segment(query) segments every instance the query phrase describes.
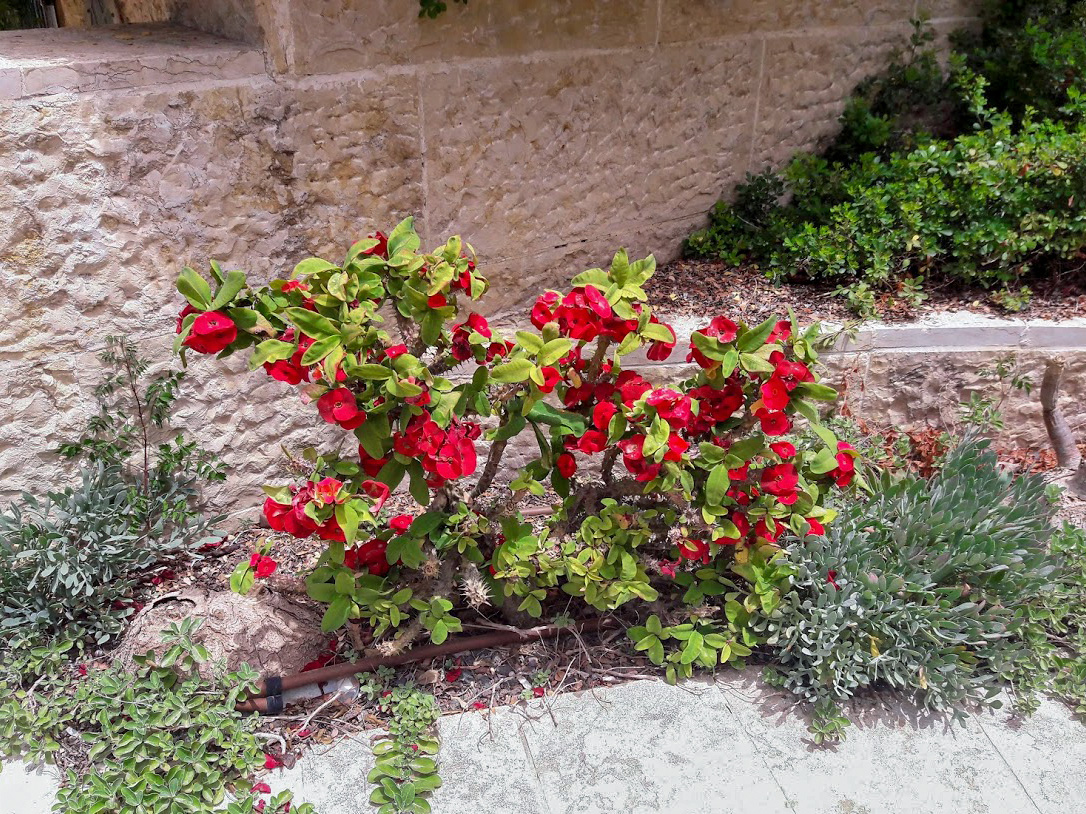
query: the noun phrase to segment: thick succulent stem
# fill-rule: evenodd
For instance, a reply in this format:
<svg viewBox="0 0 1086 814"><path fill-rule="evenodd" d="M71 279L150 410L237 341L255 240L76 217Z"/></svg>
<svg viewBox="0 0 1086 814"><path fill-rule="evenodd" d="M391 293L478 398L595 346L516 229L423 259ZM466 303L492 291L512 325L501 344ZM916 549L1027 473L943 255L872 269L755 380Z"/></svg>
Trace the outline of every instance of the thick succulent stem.
<svg viewBox="0 0 1086 814"><path fill-rule="evenodd" d="M1062 358L1053 358L1047 360L1040 393L1043 419L1050 440L1055 450L1059 466L1070 469L1081 469L1082 457L1076 443L1075 438L1058 404L1059 394L1064 366ZM1077 475L1086 481L1086 474L1081 472Z"/></svg>

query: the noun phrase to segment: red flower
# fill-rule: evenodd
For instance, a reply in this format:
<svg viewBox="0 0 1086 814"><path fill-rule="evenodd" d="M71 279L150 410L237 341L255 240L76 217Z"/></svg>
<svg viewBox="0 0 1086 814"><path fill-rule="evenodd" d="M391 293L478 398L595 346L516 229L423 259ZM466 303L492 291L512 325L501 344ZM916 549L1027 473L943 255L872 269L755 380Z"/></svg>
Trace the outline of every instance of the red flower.
<svg viewBox="0 0 1086 814"><path fill-rule="evenodd" d="M545 695L545 687L533 687L533 695L538 698Z"/></svg>
<svg viewBox="0 0 1086 814"><path fill-rule="evenodd" d="M296 280L291 280L284 283L284 284L281 290L284 294L293 290L299 290L305 292L309 291L309 285L303 282Z"/></svg>
<svg viewBox="0 0 1086 814"><path fill-rule="evenodd" d="M478 710L486 709L487 705L482 702L477 701L472 703L472 708Z"/></svg>
<svg viewBox="0 0 1086 814"><path fill-rule="evenodd" d="M191 331L184 341L184 345L199 353L207 354L220 352L237 338L237 326L226 314L216 311L202 313L196 318L192 325Z"/></svg>
<svg viewBox="0 0 1086 814"><path fill-rule="evenodd" d="M662 575L672 578L676 576L676 567L681 564L681 559L676 561L662 560L657 564Z"/></svg>
<svg viewBox="0 0 1086 814"><path fill-rule="evenodd" d="M750 522L746 515L740 512L734 512L730 517L731 522L735 525L739 532L741 537L746 537L750 530Z"/></svg>
<svg viewBox="0 0 1086 814"><path fill-rule="evenodd" d="M270 794L271 790L270 786L266 783L261 782L253 785L252 790L251 788L252 793L261 794Z"/></svg>
<svg viewBox="0 0 1086 814"><path fill-rule="evenodd" d="M693 418L692 401L690 397L669 388L663 388L652 391L646 399L646 404L655 408L658 415L666 421L673 429L680 430L685 429L690 423Z"/></svg>
<svg viewBox="0 0 1086 814"><path fill-rule="evenodd" d="M666 328L671 332L672 338L671 342L666 342L658 340L654 340L650 342L646 355L649 360L654 361L664 361L670 356L674 349L676 344L676 335L671 326L661 322L654 316L650 316L650 324L659 324Z"/></svg>
<svg viewBox="0 0 1086 814"><path fill-rule="evenodd" d="M816 518L805 518L810 527L806 535L804 536L820 536L825 534L825 528Z"/></svg>
<svg viewBox="0 0 1086 814"><path fill-rule="evenodd" d="M377 244L372 248L362 251L361 254L365 255L381 257L388 260L388 246L387 237L379 231L373 234L368 237L377 239Z"/></svg>
<svg viewBox="0 0 1086 814"><path fill-rule="evenodd" d="M556 460L556 467L560 474L567 479L572 477L577 470L577 464L573 455L567 452L560 454Z"/></svg>
<svg viewBox="0 0 1086 814"><path fill-rule="evenodd" d="M783 341L789 339L791 335L791 324L789 320L781 320L776 323L766 340L766 344L773 344L779 341Z"/></svg>
<svg viewBox="0 0 1086 814"><path fill-rule="evenodd" d="M459 667L455 667L455 668L445 671L445 680L450 683L456 681L460 678L462 671Z"/></svg>
<svg viewBox="0 0 1086 814"><path fill-rule="evenodd" d="M88 667L84 664L79 664L76 669L79 676L82 677L86 677L88 674Z"/></svg>
<svg viewBox="0 0 1086 814"><path fill-rule="evenodd" d="M711 338L715 338L725 343L734 341L737 335L738 327L735 323L723 316L718 316L713 318L707 327L700 329L696 332ZM689 354L686 361L694 361L704 369L710 369L719 365L719 361L707 358L697 349L691 341Z"/></svg>
<svg viewBox="0 0 1086 814"><path fill-rule="evenodd" d="M776 362L774 377L780 379L789 393L800 383L813 381L814 377L805 364L797 361L788 361L782 360Z"/></svg>
<svg viewBox="0 0 1086 814"><path fill-rule="evenodd" d="M793 458L796 454L796 449L794 445L788 442L778 442L770 444L772 451L782 458Z"/></svg>
<svg viewBox="0 0 1086 814"><path fill-rule="evenodd" d="M372 477L377 476L388 461L388 457L374 458L369 455L360 444L358 451L361 464L366 474Z"/></svg>
<svg viewBox="0 0 1086 814"><path fill-rule="evenodd" d="M346 500L346 496L338 497L338 495L343 486L342 482L336 479L330 477L326 477L316 484L314 490L314 501L320 505L325 506L331 504L341 504Z"/></svg>
<svg viewBox="0 0 1086 814"><path fill-rule="evenodd" d="M708 564L710 560L710 551L708 542L700 540L686 538L680 541L678 548L680 559L692 561L700 561L704 564Z"/></svg>
<svg viewBox="0 0 1086 814"><path fill-rule="evenodd" d="M439 293L427 297L427 306L432 309L441 308L447 306L447 300L445 296Z"/></svg>
<svg viewBox="0 0 1086 814"><path fill-rule="evenodd" d="M264 363L263 367L270 376L275 379L293 385L298 385L304 379L308 380L308 372L303 368L294 364L290 359Z"/></svg>
<svg viewBox="0 0 1086 814"><path fill-rule="evenodd" d="M336 423L346 429L355 429L365 421L365 413L359 410L354 393L347 388L341 387L327 392L318 399L317 404L319 414L327 423Z"/></svg>
<svg viewBox="0 0 1086 814"><path fill-rule="evenodd" d="M393 517L389 520L389 527L398 534L406 533L414 519L413 515L405 514L401 514Z"/></svg>
<svg viewBox="0 0 1086 814"><path fill-rule="evenodd" d="M774 437L786 434L791 428L791 423L786 414L779 411L771 411L761 407L755 414L761 424L762 431L768 436Z"/></svg>
<svg viewBox="0 0 1086 814"><path fill-rule="evenodd" d="M774 375L761 385L762 401L768 409L777 411L782 410L790 404L790 399L789 390L784 381L776 375Z"/></svg>
<svg viewBox="0 0 1086 814"><path fill-rule="evenodd" d="M472 332L477 333L487 339L492 338L492 332L485 318L477 314L471 314L465 322L453 326L451 354L456 361L465 361L474 355L470 339Z"/></svg>
<svg viewBox="0 0 1086 814"><path fill-rule="evenodd" d="M269 753L265 753L265 758L264 765L265 769L272 770L280 767L283 765L282 761L278 759Z"/></svg>
<svg viewBox="0 0 1086 814"><path fill-rule="evenodd" d="M759 537L771 542L776 542L780 535L780 531L774 522L772 529L765 518L760 518L755 527L755 534Z"/></svg>
<svg viewBox="0 0 1086 814"><path fill-rule="evenodd" d="M390 495L390 489L387 484L373 480L366 480L361 485L361 492L374 500L374 505L371 511L376 515L380 511Z"/></svg>
<svg viewBox="0 0 1086 814"><path fill-rule="evenodd" d="M618 446L623 455L623 462L629 472L634 475L637 482L649 482L656 478L662 468L662 464L646 461L643 454L643 448L645 439L645 435L637 435L631 438L619 442Z"/></svg>
<svg viewBox="0 0 1086 814"><path fill-rule="evenodd" d="M184 318L191 314L197 314L202 313L190 304L186 304L177 317L176 326L176 333L178 334L182 333Z"/></svg>
<svg viewBox="0 0 1086 814"><path fill-rule="evenodd" d="M301 502L293 501L288 505L281 504L269 497L264 504L263 511L269 525L273 530L286 532L298 538L304 538L310 536L316 529L316 524L309 517L304 514L305 504L308 499Z"/></svg>
<svg viewBox="0 0 1086 814"><path fill-rule="evenodd" d="M386 557L387 545L385 541L375 538L360 546L353 547L345 551L344 562L345 567L355 570L367 569L371 575L383 576L391 569Z"/></svg>
<svg viewBox="0 0 1086 814"><path fill-rule="evenodd" d="M321 539L332 542L345 542L345 534L334 515L333 515L315 529L316 532Z"/></svg>
<svg viewBox="0 0 1086 814"><path fill-rule="evenodd" d="M615 385L619 391L623 404L628 407L638 400L641 396L652 389L651 385L635 371L625 370L618 375Z"/></svg>
<svg viewBox="0 0 1086 814"><path fill-rule="evenodd" d="M840 585L837 583L836 578L837 574L836 570L830 569L827 574L827 582L833 586L837 591L841 590Z"/></svg>
<svg viewBox="0 0 1086 814"><path fill-rule="evenodd" d="M558 293L553 291L547 291L538 298L531 311L531 321L534 327L541 330L545 324L554 320L554 315L553 310L558 303L559 299Z"/></svg>
<svg viewBox="0 0 1086 814"><path fill-rule="evenodd" d="M796 491L798 483L798 474L794 465L786 463L766 467L762 472L760 483L763 491L776 497L779 502L785 505L792 505L798 498Z"/></svg>
<svg viewBox="0 0 1086 814"><path fill-rule="evenodd" d="M541 368L544 381L544 385L537 385L541 393L547 394L552 392L561 379L561 375L557 368L549 366Z"/></svg>
<svg viewBox="0 0 1086 814"><path fill-rule="evenodd" d="M664 455L664 461L678 462L681 461L682 454L689 448L690 443L677 434L673 433L669 436L667 444L668 448Z"/></svg>
<svg viewBox="0 0 1086 814"><path fill-rule="evenodd" d="M390 359L394 359L408 352L408 347L404 344L397 344L386 349L385 352L386 357Z"/></svg>
<svg viewBox="0 0 1086 814"><path fill-rule="evenodd" d="M612 419L618 411L617 407L611 402L605 402L597 404L592 413L592 421L596 428L603 432L607 432Z"/></svg>
<svg viewBox="0 0 1086 814"><path fill-rule="evenodd" d="M594 454L604 450L607 446L607 436L602 432L590 429L585 432L578 441L577 448L581 451L587 454Z"/></svg>
<svg viewBox="0 0 1086 814"><path fill-rule="evenodd" d="M855 452L852 446L848 443L843 441L838 443L838 448L839 452L836 456L837 468L828 474L834 479L837 486L842 488L850 484L855 475Z"/></svg>
<svg viewBox="0 0 1086 814"><path fill-rule="evenodd" d="M266 578L271 576L277 569L277 562L271 558L255 552L251 557L249 564L254 570L256 578Z"/></svg>

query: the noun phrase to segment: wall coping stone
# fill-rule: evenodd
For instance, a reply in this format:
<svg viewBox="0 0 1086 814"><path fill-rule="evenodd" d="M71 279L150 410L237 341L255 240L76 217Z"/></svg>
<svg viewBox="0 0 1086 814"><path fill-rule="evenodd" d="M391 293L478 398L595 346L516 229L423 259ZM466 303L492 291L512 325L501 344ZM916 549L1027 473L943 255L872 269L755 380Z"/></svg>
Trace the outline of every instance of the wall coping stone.
<svg viewBox="0 0 1086 814"><path fill-rule="evenodd" d="M202 79L223 80L239 79L265 73L264 57L260 48L171 24L130 24L83 28L36 29L0 32L0 99L16 99L55 94L69 94L165 85Z"/></svg>

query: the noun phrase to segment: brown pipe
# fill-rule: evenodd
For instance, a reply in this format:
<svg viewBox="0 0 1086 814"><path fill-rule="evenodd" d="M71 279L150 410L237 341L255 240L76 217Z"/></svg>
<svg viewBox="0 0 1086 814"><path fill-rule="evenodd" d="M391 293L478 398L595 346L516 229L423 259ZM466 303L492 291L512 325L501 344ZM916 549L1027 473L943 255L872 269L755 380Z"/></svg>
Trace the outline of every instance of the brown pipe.
<svg viewBox="0 0 1086 814"><path fill-rule="evenodd" d="M235 706L240 711L279 712L282 708L282 692L315 683L322 683L373 670L380 666L393 666L438 658L460 652L542 640L556 637L565 631L588 633L617 627L618 621L612 617L601 617L570 625L547 625L526 629L497 630L491 633L451 639L439 645L428 645L390 656L374 656L351 663L338 664L279 678L272 676L259 680L257 694Z"/></svg>

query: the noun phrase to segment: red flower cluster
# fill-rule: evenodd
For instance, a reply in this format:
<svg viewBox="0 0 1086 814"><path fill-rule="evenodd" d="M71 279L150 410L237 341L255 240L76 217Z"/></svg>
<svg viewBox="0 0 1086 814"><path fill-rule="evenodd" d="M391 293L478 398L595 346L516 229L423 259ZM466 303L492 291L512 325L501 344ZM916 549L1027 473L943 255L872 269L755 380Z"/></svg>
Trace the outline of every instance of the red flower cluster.
<svg viewBox="0 0 1086 814"><path fill-rule="evenodd" d="M710 560L710 551L709 544L705 541L694 539L686 538L680 541L678 548L679 556L681 560L694 561L699 561L703 564L709 564Z"/></svg>
<svg viewBox="0 0 1086 814"><path fill-rule="evenodd" d="M743 406L745 399L742 386L734 375L725 382L723 389L706 384L691 390L689 395L698 401L699 413L690 421L689 430L695 436L709 431L715 426L728 420Z"/></svg>
<svg viewBox="0 0 1086 814"><path fill-rule="evenodd" d="M420 460L424 470L432 475L426 482L433 488L438 488L446 482L473 474L477 466L477 455L474 442L480 435L479 424L453 419L449 429L442 429L426 411L412 417L404 431L395 433L393 437L393 448L397 453Z"/></svg>
<svg viewBox="0 0 1086 814"><path fill-rule="evenodd" d="M699 329L697 332L725 343L734 341L738 333L738 325L724 316L715 316L706 328ZM691 341L690 351L687 357L688 362L694 362L704 369L708 370L721 365L719 361L710 359L702 354Z"/></svg>
<svg viewBox="0 0 1086 814"><path fill-rule="evenodd" d="M309 367L302 365L301 360L303 355L313 343L314 339L302 334L298 338L297 349L290 358L265 363L263 367L272 378L293 385L297 385L301 382L310 380ZM279 337L280 341L290 342L294 341L296 334L294 328L290 328Z"/></svg>
<svg viewBox="0 0 1086 814"><path fill-rule="evenodd" d="M193 313L199 314L193 322L188 336L183 340L182 344L196 352L206 354L218 353L223 350L237 338L237 326L230 317L219 311L200 312L190 305L186 305L178 316L176 333L181 334L184 318Z"/></svg>
<svg viewBox="0 0 1086 814"><path fill-rule="evenodd" d="M635 476L635 480L642 482L649 482L656 478L662 468L662 463L658 463L647 460L644 456L644 445L646 437L640 434L619 442L618 446L623 455L623 462L629 472ZM662 461L681 462L682 454L690 447L690 443L676 433L672 432L669 437L666 450Z"/></svg>
<svg viewBox="0 0 1086 814"><path fill-rule="evenodd" d="M266 578L272 575L277 569L277 563L274 559L256 552L251 557L249 565L253 570L256 578Z"/></svg>
<svg viewBox="0 0 1086 814"><path fill-rule="evenodd" d="M344 554L344 566L354 570L367 570L371 575L381 576L385 575L391 569L386 557L387 542L376 538L363 544L347 549Z"/></svg>
<svg viewBox="0 0 1086 814"><path fill-rule="evenodd" d="M345 429L352 430L360 426L366 420L366 413L359 409L355 395L351 390L345 387L340 387L327 392L317 400L317 407L320 415L326 422L338 424Z"/></svg>
<svg viewBox="0 0 1086 814"><path fill-rule="evenodd" d="M455 360L462 362L475 357L478 364L489 364L494 358L506 356L513 346L511 342L492 341L487 347L484 354L477 357L470 341L470 336L474 331L487 339L491 339L493 334L486 319L480 315L472 313L466 321L453 326L451 354Z"/></svg>
<svg viewBox="0 0 1086 814"><path fill-rule="evenodd" d="M327 478L317 483L309 481L300 487L291 485L292 499L290 504L283 504L270 497L264 503L263 511L269 525L274 530L287 532L298 538L306 538L315 533L323 540L345 542L344 533L335 518L334 512L329 514L327 519L319 523L306 513L307 504L314 503L318 509L328 513L328 508L335 504L344 502L348 496L341 493L343 483L331 478ZM362 493L373 499L374 504L370 510L374 513L378 513L390 494L388 485L368 479L361 484Z"/></svg>
<svg viewBox="0 0 1086 814"><path fill-rule="evenodd" d="M533 325L540 330L549 322L556 322L562 335L578 341L591 341L602 335L619 344L630 334L638 331L639 319L624 319L616 315L604 295L593 284L574 288L560 300L558 292L548 291L538 298L531 311L530 317ZM650 324L665 325L674 337L669 343L657 340L650 341L647 352L648 359L661 362L669 357L675 345L674 331L654 316L650 316ZM636 314L641 314L641 306L635 302L632 307Z"/></svg>
<svg viewBox="0 0 1086 814"><path fill-rule="evenodd" d="M777 501L784 505L791 505L795 503L798 497L796 490L799 478L798 472L792 463L782 463L766 467L762 472L760 483L763 491L776 497Z"/></svg>
<svg viewBox="0 0 1086 814"><path fill-rule="evenodd" d="M836 485L842 488L850 484L855 474L855 451L850 443L842 441L838 443L838 453L835 458L838 464L837 468L828 474L834 479Z"/></svg>
<svg viewBox="0 0 1086 814"><path fill-rule="evenodd" d="M653 390L646 399L646 404L656 409L657 414L674 430L685 430L694 418L692 401L690 396L681 394L669 388Z"/></svg>

